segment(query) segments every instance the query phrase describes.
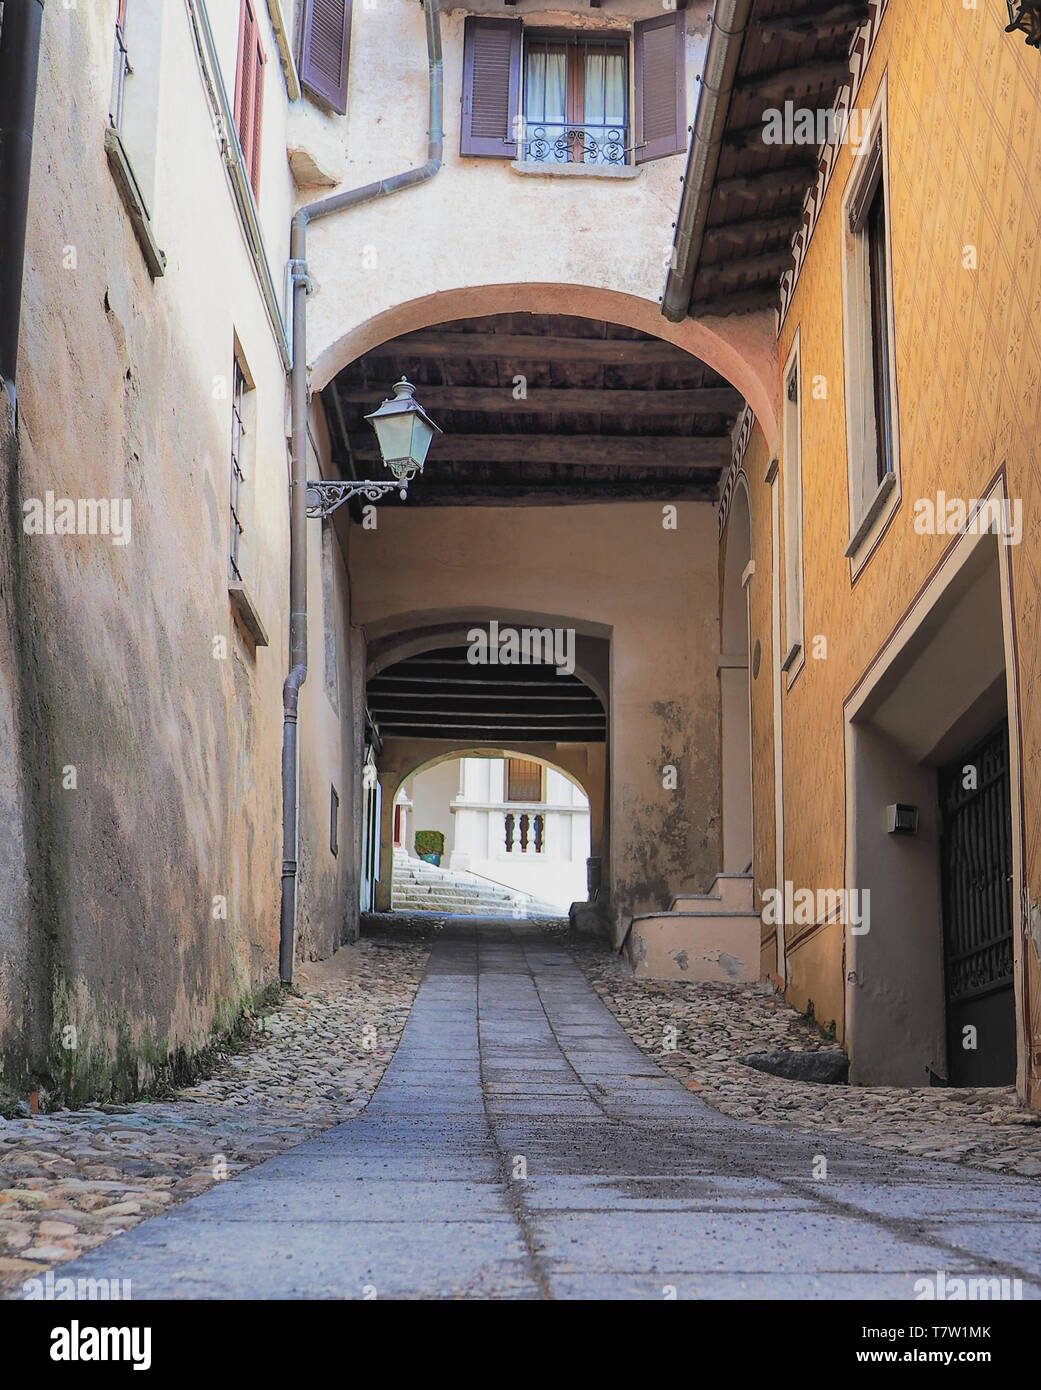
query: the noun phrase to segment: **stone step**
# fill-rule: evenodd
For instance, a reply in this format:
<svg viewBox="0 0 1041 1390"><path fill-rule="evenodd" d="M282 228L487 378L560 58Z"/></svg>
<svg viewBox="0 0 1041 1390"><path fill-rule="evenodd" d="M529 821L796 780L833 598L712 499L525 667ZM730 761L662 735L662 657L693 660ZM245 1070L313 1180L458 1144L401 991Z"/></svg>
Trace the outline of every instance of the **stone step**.
<svg viewBox="0 0 1041 1390"><path fill-rule="evenodd" d="M678 894L672 900L669 910L699 914L712 915L719 910L745 912L754 912L754 877L750 874L721 874L717 875L710 891L705 894Z"/></svg>
<svg viewBox="0 0 1041 1390"><path fill-rule="evenodd" d="M754 982L760 978L761 920L756 913L717 909L713 912L675 911L634 917L626 940L625 949L635 974L654 979L677 979L692 982Z"/></svg>

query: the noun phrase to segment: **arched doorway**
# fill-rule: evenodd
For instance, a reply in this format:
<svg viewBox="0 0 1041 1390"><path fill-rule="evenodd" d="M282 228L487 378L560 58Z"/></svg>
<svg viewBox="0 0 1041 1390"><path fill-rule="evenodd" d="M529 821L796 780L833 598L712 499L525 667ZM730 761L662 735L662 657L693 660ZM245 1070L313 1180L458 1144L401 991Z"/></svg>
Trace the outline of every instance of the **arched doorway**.
<svg viewBox="0 0 1041 1390"><path fill-rule="evenodd" d="M751 557L751 529L747 487L741 479L735 489L726 534L721 607L720 678L722 803L723 840L722 865L724 873L750 873L753 853L753 810L751 764L751 734L749 620L747 587Z"/></svg>
<svg viewBox="0 0 1041 1390"><path fill-rule="evenodd" d="M430 758L408 772L396 792L388 778L386 790L395 805L391 897L394 910L422 910L429 895L434 910L452 910L452 900L464 902L463 910L489 915L566 915L572 903L587 901L587 869L591 848L590 799L579 777L548 758L533 756L531 748L464 748Z"/></svg>
<svg viewBox="0 0 1041 1390"><path fill-rule="evenodd" d="M576 636L572 672L538 660L515 665L471 662L472 644L464 645L468 633L483 631L480 618L473 616L461 626L413 619L415 625L371 640L366 702L378 750L376 754L382 806L378 859L369 868L375 882L362 892L363 900L383 911L391 906L395 852L402 851L395 833L399 790L414 774L463 757L535 762L577 785L588 799L589 831L582 858L600 863L605 847L608 720L596 673L607 674L607 638ZM537 804L540 798L517 796L513 823L509 825L509 787L488 789L488 829L504 840L506 863L517 865L513 854L543 853L555 835L563 837L564 827L554 823L570 813ZM531 617L514 630L541 636L561 629ZM438 830L440 825L414 827Z"/></svg>

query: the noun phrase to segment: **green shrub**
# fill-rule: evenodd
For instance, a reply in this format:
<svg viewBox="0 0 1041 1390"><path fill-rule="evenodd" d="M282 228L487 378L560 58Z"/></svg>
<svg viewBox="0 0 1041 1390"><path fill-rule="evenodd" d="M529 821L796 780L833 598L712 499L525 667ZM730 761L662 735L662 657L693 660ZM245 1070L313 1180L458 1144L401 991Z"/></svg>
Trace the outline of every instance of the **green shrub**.
<svg viewBox="0 0 1041 1390"><path fill-rule="evenodd" d="M417 855L434 854L442 854L445 846L445 837L443 832L436 830L419 830L415 832L414 844Z"/></svg>

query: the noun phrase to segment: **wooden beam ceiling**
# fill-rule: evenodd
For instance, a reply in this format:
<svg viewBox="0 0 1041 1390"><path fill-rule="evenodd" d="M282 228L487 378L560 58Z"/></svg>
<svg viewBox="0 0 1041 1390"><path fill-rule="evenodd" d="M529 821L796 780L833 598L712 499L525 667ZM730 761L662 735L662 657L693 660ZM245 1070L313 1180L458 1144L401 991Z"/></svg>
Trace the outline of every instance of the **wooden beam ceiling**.
<svg viewBox="0 0 1041 1390"><path fill-rule="evenodd" d="M543 665L492 666L469 663L465 646L430 651L394 664L367 682L367 706L381 738L410 737L490 741L507 745L520 742L602 742L606 735L606 716L597 696L575 675L558 674L555 667Z"/></svg>
<svg viewBox="0 0 1041 1390"><path fill-rule="evenodd" d="M743 402L739 393L707 365L669 342L606 322L570 316L515 314L457 321L413 332L378 346L344 369L324 391L336 465L343 476L379 477L381 464L376 438L365 417L389 395L394 381L404 374L415 384L418 399L445 432L433 440L425 473L413 482L406 502L390 496L383 505L569 505L589 501L712 500L730 453L730 434ZM731 277L757 271L737 262Z"/></svg>
<svg viewBox="0 0 1041 1390"><path fill-rule="evenodd" d="M713 464L718 468L724 467L729 455L729 437L711 438L654 436L560 435L518 433L447 434L436 440L436 451L431 466L436 467L436 460L464 463L545 463L559 465L613 468L649 467L687 470L693 465ZM362 436L354 444L354 459L371 463L380 461L376 439Z"/></svg>
<svg viewBox="0 0 1041 1390"><path fill-rule="evenodd" d="M515 398L513 386L429 386L423 386L423 405L429 411L456 409L474 412L507 412L511 414L552 414L578 411L603 414L682 414L694 412L737 414L743 403L740 393L731 387L651 390L601 390L593 388L537 388L529 390L523 397ZM386 397L386 390L369 388L341 391L341 400L347 404L363 406L370 412Z"/></svg>
<svg viewBox="0 0 1041 1390"><path fill-rule="evenodd" d="M800 223L804 196L817 174L819 151L815 145L765 143L766 114L792 100L794 107L826 112L833 108L839 89L848 82L850 46L857 29L867 18L866 0L756 0L745 30L707 213L707 227L695 269L689 312L696 317L747 312L776 305L779 278L792 263L790 241ZM734 273L736 263L745 267L741 274Z"/></svg>

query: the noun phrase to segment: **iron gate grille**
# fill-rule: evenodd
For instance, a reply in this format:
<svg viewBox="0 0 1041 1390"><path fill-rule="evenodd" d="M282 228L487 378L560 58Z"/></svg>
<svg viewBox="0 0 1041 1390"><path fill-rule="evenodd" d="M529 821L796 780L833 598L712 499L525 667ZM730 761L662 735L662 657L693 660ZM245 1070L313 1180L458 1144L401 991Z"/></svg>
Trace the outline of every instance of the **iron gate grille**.
<svg viewBox="0 0 1041 1390"><path fill-rule="evenodd" d="M943 909L948 1002L952 1004L1008 987L1013 981L1013 952L1011 894L1011 845L1009 748L1007 720L940 774L940 801L943 817Z"/></svg>

